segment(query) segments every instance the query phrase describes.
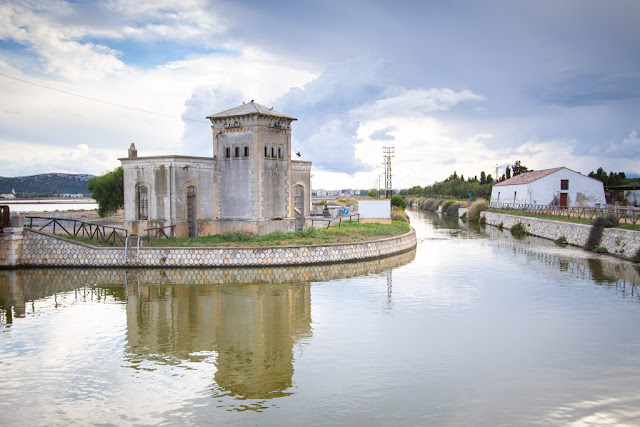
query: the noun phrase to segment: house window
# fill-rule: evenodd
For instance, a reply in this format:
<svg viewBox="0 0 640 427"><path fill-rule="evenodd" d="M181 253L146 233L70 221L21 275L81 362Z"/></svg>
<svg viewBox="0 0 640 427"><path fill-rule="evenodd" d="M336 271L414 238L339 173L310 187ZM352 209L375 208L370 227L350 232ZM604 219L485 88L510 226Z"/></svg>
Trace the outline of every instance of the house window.
<svg viewBox="0 0 640 427"><path fill-rule="evenodd" d="M278 147L278 158L282 159L283 155L282 154L282 148L280 147Z"/></svg>
<svg viewBox="0 0 640 427"><path fill-rule="evenodd" d="M230 158L230 147L227 147L225 150L225 156L226 158Z"/></svg>
<svg viewBox="0 0 640 427"><path fill-rule="evenodd" d="M268 157L269 150L268 147L265 146L264 151L264 156L265 158Z"/></svg>
<svg viewBox="0 0 640 427"><path fill-rule="evenodd" d="M148 220L148 191L147 187L143 186L138 186L137 196L138 220Z"/></svg>
<svg viewBox="0 0 640 427"><path fill-rule="evenodd" d="M569 181L568 179L566 179L561 180L561 190L569 190Z"/></svg>
<svg viewBox="0 0 640 427"><path fill-rule="evenodd" d="M240 157L239 154L239 147L235 147L234 153L234 157Z"/></svg>
<svg viewBox="0 0 640 427"><path fill-rule="evenodd" d="M275 155L275 147L271 147L271 157L273 158L277 157Z"/></svg>
<svg viewBox="0 0 640 427"><path fill-rule="evenodd" d="M244 148L244 157L249 157L249 148L250 147L246 146Z"/></svg>

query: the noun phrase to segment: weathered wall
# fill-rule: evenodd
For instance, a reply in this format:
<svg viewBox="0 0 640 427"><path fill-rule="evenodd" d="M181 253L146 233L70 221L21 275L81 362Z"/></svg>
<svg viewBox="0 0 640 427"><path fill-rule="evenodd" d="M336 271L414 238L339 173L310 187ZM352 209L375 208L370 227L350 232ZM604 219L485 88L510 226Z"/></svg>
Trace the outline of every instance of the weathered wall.
<svg viewBox="0 0 640 427"><path fill-rule="evenodd" d="M263 151L260 173L260 179L259 186L261 193L261 203L262 209L259 217L264 219L292 217L289 211L290 153L287 131L276 129L263 128L259 134L262 145L269 152L269 156L265 157ZM282 153L280 158L279 156L280 151Z"/></svg>
<svg viewBox="0 0 640 427"><path fill-rule="evenodd" d="M55 266L82 267L92 266L105 267L128 266L153 267L205 267L263 266L321 264L373 259L404 252L413 249L417 243L414 231L398 236L372 241L356 243L289 247L221 248L204 247L200 248L153 248L129 249L126 254L123 248L97 247L73 242L36 231L25 229L23 246L22 265L31 266Z"/></svg>
<svg viewBox="0 0 640 427"><path fill-rule="evenodd" d="M254 172L255 167L254 163L255 157L260 154L254 151L254 134L250 130L242 129L231 129L217 134L217 175L219 210L219 218L226 219L256 219L254 212L255 201ZM248 156L244 155L244 147L248 147ZM238 152L236 157L236 147Z"/></svg>
<svg viewBox="0 0 640 427"><path fill-rule="evenodd" d="M304 198L303 205L304 209L303 216L307 217L310 213L311 203L311 179L310 181L311 162L307 161L291 161L291 184L290 193L292 196L291 205L292 203L292 211L294 202L293 198L295 186L300 184L304 189Z"/></svg>
<svg viewBox="0 0 640 427"><path fill-rule="evenodd" d="M536 218L494 213L485 211L480 214L485 217L487 225L498 226L502 225L504 228L511 229L516 223L521 223L530 234L548 239L555 240L564 236L569 244L582 247L586 242L590 232L591 226ZM614 228L609 228L604 230L602 240L599 246L606 248L609 253L618 255L630 259L640 250L640 232Z"/></svg>
<svg viewBox="0 0 640 427"><path fill-rule="evenodd" d="M186 224L187 210L187 187L196 186L197 202L197 222L207 222L213 220L214 202L213 172L215 161L211 158L180 156L157 156L120 159L123 165L125 210L124 215L125 227L135 234L143 235L146 228L173 225L177 225L177 235L181 237L188 235L188 229ZM137 190L138 186L146 186L148 190L148 214L149 220L142 220L138 218L138 211Z"/></svg>
<svg viewBox="0 0 640 427"><path fill-rule="evenodd" d="M22 259L23 247L23 228L5 227L0 234L0 267L11 267L19 265Z"/></svg>

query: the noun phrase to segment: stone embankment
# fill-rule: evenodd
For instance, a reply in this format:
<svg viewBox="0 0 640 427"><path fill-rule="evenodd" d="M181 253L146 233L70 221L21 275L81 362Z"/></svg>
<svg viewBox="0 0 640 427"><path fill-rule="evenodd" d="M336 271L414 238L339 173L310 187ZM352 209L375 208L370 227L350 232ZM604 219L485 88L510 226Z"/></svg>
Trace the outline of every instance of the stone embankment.
<svg viewBox="0 0 640 427"><path fill-rule="evenodd" d="M25 228L21 230L20 248L15 250L21 253L19 259L13 265L0 262L0 266L9 267L27 266L32 267L251 267L323 264L370 260L406 252L416 247L417 243L414 229L403 235L363 242L301 246L264 247L240 248L203 247L178 248L172 247L138 248L134 246L126 250L121 247L97 247L72 241Z"/></svg>
<svg viewBox="0 0 640 427"><path fill-rule="evenodd" d="M485 211L480 214L485 218L486 224L498 227L501 226L507 229L511 229L516 224L520 223L529 234L536 236L554 240L564 237L569 244L582 247L586 243L591 229L590 225L572 223L529 217L518 216ZM633 258L640 250L640 232L614 228L606 228L599 246L604 248L610 253L629 259Z"/></svg>

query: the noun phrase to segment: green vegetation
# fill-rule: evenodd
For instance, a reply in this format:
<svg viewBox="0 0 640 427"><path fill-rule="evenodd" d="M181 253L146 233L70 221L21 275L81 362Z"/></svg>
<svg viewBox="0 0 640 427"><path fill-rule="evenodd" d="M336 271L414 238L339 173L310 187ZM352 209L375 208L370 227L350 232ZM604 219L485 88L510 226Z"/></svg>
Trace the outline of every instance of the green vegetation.
<svg viewBox="0 0 640 427"><path fill-rule="evenodd" d="M467 216L470 221L474 223L479 223L480 219L481 212L488 210L488 204L487 200L483 199L478 199L471 204L468 209L468 214Z"/></svg>
<svg viewBox="0 0 640 427"><path fill-rule="evenodd" d="M514 237L518 238L521 238L527 235L528 233L522 223L516 223L511 229L511 233Z"/></svg>
<svg viewBox="0 0 640 427"><path fill-rule="evenodd" d="M334 226L327 229L317 229L311 228L307 230L286 233L280 232L271 233L266 235L255 235L247 233L232 233L232 234L180 239L175 238L155 240L151 246L164 246L193 247L204 246L211 247L215 246L226 247L261 246L285 246L308 245L335 243L350 243L403 234L410 230L409 223L401 221L392 221L392 224L383 224L348 222L343 222L340 227Z"/></svg>
<svg viewBox="0 0 640 427"><path fill-rule="evenodd" d="M616 172L610 171L608 175L601 166L596 172L589 172L588 176L596 179L601 181L606 186L636 185L640 184L640 178L627 178L625 172Z"/></svg>
<svg viewBox="0 0 640 427"><path fill-rule="evenodd" d="M372 190L367 191L366 195L371 198L377 198L379 197L377 191L372 189Z"/></svg>
<svg viewBox="0 0 640 427"><path fill-rule="evenodd" d="M608 250L606 248L598 246L599 247L594 248L593 251L595 253L608 253Z"/></svg>
<svg viewBox="0 0 640 427"><path fill-rule="evenodd" d="M394 206L398 207L403 210L406 209L407 205L406 202L402 196L398 194L392 196L391 201L391 205Z"/></svg>
<svg viewBox="0 0 640 427"><path fill-rule="evenodd" d="M109 214L118 212L116 211L124 207L124 194L123 171L121 166L114 170L103 175L89 178L88 189L92 194L93 199L98 203L98 214L102 217Z"/></svg>
<svg viewBox="0 0 640 427"><path fill-rule="evenodd" d="M632 258L632 261L638 263L640 263L640 249L638 249L635 254Z"/></svg>
<svg viewBox="0 0 640 427"><path fill-rule="evenodd" d="M561 236L553 242L557 244L558 245L566 245L568 244L567 240L565 236Z"/></svg>
<svg viewBox="0 0 640 427"><path fill-rule="evenodd" d="M618 225L618 221L616 217L612 216L605 217L599 217L594 220L591 227L589 235L583 249L590 251L595 251L599 245L601 241L603 234L605 228L610 228L614 227Z"/></svg>
<svg viewBox="0 0 640 427"><path fill-rule="evenodd" d="M396 206L392 206L391 209L391 219L394 221L403 221L408 223L409 222L409 218L405 210L400 208Z"/></svg>

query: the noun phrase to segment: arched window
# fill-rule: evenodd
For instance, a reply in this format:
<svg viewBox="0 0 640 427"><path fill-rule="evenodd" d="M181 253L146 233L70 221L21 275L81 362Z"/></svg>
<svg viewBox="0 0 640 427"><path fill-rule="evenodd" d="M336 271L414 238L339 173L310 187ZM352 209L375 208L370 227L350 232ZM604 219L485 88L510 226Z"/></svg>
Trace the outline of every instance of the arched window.
<svg viewBox="0 0 640 427"><path fill-rule="evenodd" d="M281 159L283 158L283 151L281 146L279 146L278 149L278 158Z"/></svg>
<svg viewBox="0 0 640 427"><path fill-rule="evenodd" d="M137 189L137 204L138 220L148 220L148 190L146 186L139 186Z"/></svg>
<svg viewBox="0 0 640 427"><path fill-rule="evenodd" d="M239 158L237 157L241 157L240 156L239 152L240 148L236 146L234 152L234 157Z"/></svg>
<svg viewBox="0 0 640 427"><path fill-rule="evenodd" d="M230 147L226 147L225 150L225 156L226 158L230 158Z"/></svg>
<svg viewBox="0 0 640 427"><path fill-rule="evenodd" d="M244 148L244 157L249 157L249 148L250 147L246 146Z"/></svg>

